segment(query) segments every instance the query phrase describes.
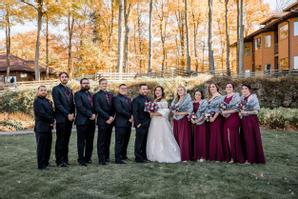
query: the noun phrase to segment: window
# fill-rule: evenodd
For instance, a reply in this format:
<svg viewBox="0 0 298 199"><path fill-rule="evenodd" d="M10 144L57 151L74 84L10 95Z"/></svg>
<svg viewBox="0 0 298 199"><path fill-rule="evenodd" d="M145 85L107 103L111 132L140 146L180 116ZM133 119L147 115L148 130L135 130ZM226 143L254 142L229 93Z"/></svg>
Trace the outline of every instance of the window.
<svg viewBox="0 0 298 199"><path fill-rule="evenodd" d="M288 58L283 58L281 60L280 58L280 63L279 66L280 64L280 69L283 70L289 70Z"/></svg>
<svg viewBox="0 0 298 199"><path fill-rule="evenodd" d="M264 37L264 44L265 48L270 48L271 46L271 35L267 35L265 36Z"/></svg>
<svg viewBox="0 0 298 199"><path fill-rule="evenodd" d="M21 73L20 76L20 78L27 78L27 73Z"/></svg>
<svg viewBox="0 0 298 199"><path fill-rule="evenodd" d="M260 49L261 47L261 37L259 37L255 39L255 49Z"/></svg>
<svg viewBox="0 0 298 199"><path fill-rule="evenodd" d="M265 67L266 72L267 71L271 71L271 64L266 64Z"/></svg>
<svg viewBox="0 0 298 199"><path fill-rule="evenodd" d="M298 21L295 21L294 24L294 36L298 36Z"/></svg>
<svg viewBox="0 0 298 199"><path fill-rule="evenodd" d="M246 46L244 50L244 55L247 56L251 56L251 51L250 47Z"/></svg>
<svg viewBox="0 0 298 199"><path fill-rule="evenodd" d="M297 70L298 68L298 56L294 56L294 69Z"/></svg>
<svg viewBox="0 0 298 199"><path fill-rule="evenodd" d="M279 31L280 40L285 39L288 37L288 24L283 25L282 28L281 26L279 30L280 32Z"/></svg>

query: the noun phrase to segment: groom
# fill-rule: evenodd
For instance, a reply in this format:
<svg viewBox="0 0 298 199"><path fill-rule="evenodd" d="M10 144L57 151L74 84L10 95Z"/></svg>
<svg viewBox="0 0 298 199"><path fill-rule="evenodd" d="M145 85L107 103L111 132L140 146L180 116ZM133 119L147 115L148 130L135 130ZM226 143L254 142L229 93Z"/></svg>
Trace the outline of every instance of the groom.
<svg viewBox="0 0 298 199"><path fill-rule="evenodd" d="M139 87L139 95L133 100L132 105L134 122L134 126L136 129L135 150L135 161L139 163L141 163L147 161L146 148L148 130L150 123L150 115L149 113L144 111L145 106L145 102L149 102L149 98L147 97L148 91L148 86L145 84L140 84Z"/></svg>

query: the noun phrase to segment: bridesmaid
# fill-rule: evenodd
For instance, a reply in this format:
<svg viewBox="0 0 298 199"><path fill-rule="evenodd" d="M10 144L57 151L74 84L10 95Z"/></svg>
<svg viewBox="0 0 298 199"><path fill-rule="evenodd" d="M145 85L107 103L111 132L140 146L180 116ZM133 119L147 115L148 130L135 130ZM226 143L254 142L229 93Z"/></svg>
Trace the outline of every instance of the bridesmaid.
<svg viewBox="0 0 298 199"><path fill-rule="evenodd" d="M224 101L221 106L221 112L224 118L223 133L223 149L224 153L225 161L232 163L236 162L243 163L244 161L243 153L241 143L239 132L240 132L240 119L238 111L239 106L240 102L240 97L239 93L235 93L234 90L234 86L231 82L226 85L226 94L228 94L224 97Z"/></svg>
<svg viewBox="0 0 298 199"><path fill-rule="evenodd" d="M223 161L224 159L222 144L222 131L223 119L221 115L220 114L220 103L221 105L223 99L220 93L219 94L219 90L218 86L213 83L211 83L208 87L209 99L206 113L208 114L207 117L207 121L209 121L208 127L209 135L209 160L219 161Z"/></svg>
<svg viewBox="0 0 298 199"><path fill-rule="evenodd" d="M260 107L258 99L256 95L251 93L251 89L250 85L243 84L241 92L242 92L241 103L241 112L240 110L241 123L243 131L243 136L245 145L246 161L247 164L254 163L261 163L265 164L265 158L262 143L260 130L259 123L257 115L260 109Z"/></svg>
<svg viewBox="0 0 298 199"><path fill-rule="evenodd" d="M191 130L190 125L188 121L188 116L193 110L193 106L191 97L187 92L185 87L181 86L179 86L177 90L177 94L176 98L172 101L171 105L171 109L173 114L173 130L175 138L180 148L181 152L181 159L184 163L185 162L191 159L191 137L190 139L191 134Z"/></svg>
<svg viewBox="0 0 298 199"><path fill-rule="evenodd" d="M191 119L193 130L194 135L193 138L193 154L194 160L201 162L205 161L207 157L207 148L206 129L206 125L204 116L208 103L206 99L204 99L203 91L197 90L194 97L195 99L193 103L193 111L195 115L195 119Z"/></svg>

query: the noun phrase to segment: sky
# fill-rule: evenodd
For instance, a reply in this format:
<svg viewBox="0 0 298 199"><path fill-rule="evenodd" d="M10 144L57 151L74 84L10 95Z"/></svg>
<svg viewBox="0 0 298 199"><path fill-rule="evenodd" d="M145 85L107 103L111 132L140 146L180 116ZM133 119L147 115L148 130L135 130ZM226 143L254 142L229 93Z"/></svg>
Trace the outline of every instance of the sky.
<svg viewBox="0 0 298 199"><path fill-rule="evenodd" d="M36 29L36 22L27 22L24 24L18 24L15 26L11 28L11 35L14 35L19 33L31 31ZM54 26L56 27L50 26L49 28L52 33L54 32L56 34L63 32L63 27L61 26ZM264 0L265 2L269 4L272 11L276 8L276 0ZM0 32L0 40L4 39L5 37L5 33L3 29L1 29Z"/></svg>

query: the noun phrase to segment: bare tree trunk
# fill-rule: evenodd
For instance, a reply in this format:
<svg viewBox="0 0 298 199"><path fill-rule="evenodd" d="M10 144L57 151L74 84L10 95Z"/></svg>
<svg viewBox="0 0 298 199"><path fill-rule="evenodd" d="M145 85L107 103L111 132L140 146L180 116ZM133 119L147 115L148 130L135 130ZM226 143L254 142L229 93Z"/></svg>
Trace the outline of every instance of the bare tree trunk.
<svg viewBox="0 0 298 199"><path fill-rule="evenodd" d="M193 45L194 49L195 63L195 71L198 72L199 64L197 50L197 38L198 28L198 24L194 19L194 13L192 14L193 16Z"/></svg>
<svg viewBox="0 0 298 199"><path fill-rule="evenodd" d="M68 68L70 75L70 77L73 77L74 75L74 71L72 59L72 41L74 25L74 21L75 21L73 16L72 16L70 12L68 14Z"/></svg>
<svg viewBox="0 0 298 199"><path fill-rule="evenodd" d="M184 0L184 9L185 23L186 37L186 41L187 57L187 65L186 69L187 73L190 73L191 69L191 60L190 53L189 38L188 22L188 9L187 0Z"/></svg>
<svg viewBox="0 0 298 199"><path fill-rule="evenodd" d="M125 1L127 0L120 0L119 3L119 8L118 25L118 59L117 68L117 72L122 73L123 71L123 66L124 44L124 35L123 31L124 29L123 24L124 14L125 16L124 6L126 2Z"/></svg>
<svg viewBox="0 0 298 199"><path fill-rule="evenodd" d="M180 57L179 59L180 54L179 49L179 45L177 37L175 38L176 48L176 65L178 69L180 66Z"/></svg>
<svg viewBox="0 0 298 199"><path fill-rule="evenodd" d="M130 3L127 9L127 3L125 0L124 9L125 14L124 17L125 29L124 46L124 56L123 71L126 72L127 68L128 52L128 43L129 37L128 39L129 34L128 19L130 12L131 8L131 4Z"/></svg>
<svg viewBox="0 0 298 199"><path fill-rule="evenodd" d="M163 76L166 66L167 68L166 64L167 52L165 46L166 39L167 23L167 19L165 15L164 4L164 0L161 0L160 11L161 9L161 14L157 15L159 16L159 22L160 20L159 26L160 32L160 36L162 47L162 55L163 53L162 61L162 65L161 72Z"/></svg>
<svg viewBox="0 0 298 199"><path fill-rule="evenodd" d="M225 0L225 26L226 42L226 61L227 75L230 76L231 76L230 59L230 39L229 34L228 17L228 8L229 0Z"/></svg>
<svg viewBox="0 0 298 199"><path fill-rule="evenodd" d="M138 38L139 54L138 53L139 61L139 73L143 72L142 71L142 67L143 63L142 61L143 45L141 37L141 15L139 5L139 3L137 3L137 11L138 17L137 21L138 29Z"/></svg>
<svg viewBox="0 0 298 199"><path fill-rule="evenodd" d="M209 69L211 73L214 73L215 71L214 60L212 44L212 23L213 7L213 0L208 0L208 44L209 60Z"/></svg>
<svg viewBox="0 0 298 199"><path fill-rule="evenodd" d="M181 60L179 57L179 65L177 66L185 67L185 58L184 60L185 54L185 34L184 30L185 26L184 24L185 22L184 17L184 13L180 11L179 6L179 0L178 3L178 11L176 13L176 18L178 25L178 30L179 34L180 52L179 56L181 56ZM178 45L177 47L179 47Z"/></svg>
<svg viewBox="0 0 298 199"><path fill-rule="evenodd" d="M6 72L6 76L10 76L10 59L11 43L11 36L10 31L11 33L10 15L10 8L9 4L6 4L6 8L5 21L5 28L6 44L6 61L7 67Z"/></svg>
<svg viewBox="0 0 298 199"><path fill-rule="evenodd" d="M218 30L219 32L220 40L220 44L221 52L222 56L220 56L221 64L221 71L223 74L224 70L224 60L225 46L225 42L223 36L224 38L224 33L221 26L221 22L220 19L217 19Z"/></svg>
<svg viewBox="0 0 298 199"><path fill-rule="evenodd" d="M39 65L40 47L40 34L42 23L42 18L43 14L42 9L43 0L38 0L37 15L37 35L35 51L35 80L39 81L40 79L40 69Z"/></svg>
<svg viewBox="0 0 298 199"><path fill-rule="evenodd" d="M111 41L113 33L114 17L114 10L113 8L114 0L111 0L111 17L109 26L110 26L108 38L108 47L110 52L112 48L111 44Z"/></svg>
<svg viewBox="0 0 298 199"><path fill-rule="evenodd" d="M47 13L46 15L46 34L45 32L46 38L46 79L49 79L49 33L48 29L49 21Z"/></svg>
<svg viewBox="0 0 298 199"><path fill-rule="evenodd" d="M241 75L243 73L244 67L244 34L243 36L244 32L243 17L243 0L239 0L239 69L238 73Z"/></svg>
<svg viewBox="0 0 298 199"><path fill-rule="evenodd" d="M147 71L149 74L152 70L152 65L151 67L152 63L152 18L153 0L150 0L149 5L149 34L148 43L149 41L148 46L148 64Z"/></svg>

